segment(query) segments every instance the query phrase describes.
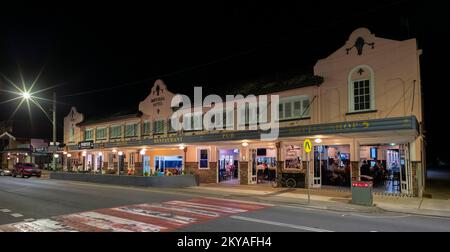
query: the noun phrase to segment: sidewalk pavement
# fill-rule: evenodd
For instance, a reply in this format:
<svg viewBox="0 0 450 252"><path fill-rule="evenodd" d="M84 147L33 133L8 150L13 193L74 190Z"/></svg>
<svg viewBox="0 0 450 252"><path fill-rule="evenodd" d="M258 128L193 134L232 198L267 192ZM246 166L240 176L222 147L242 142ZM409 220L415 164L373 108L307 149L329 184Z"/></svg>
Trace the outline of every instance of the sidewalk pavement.
<svg viewBox="0 0 450 252"><path fill-rule="evenodd" d="M374 206L370 207L351 204L351 193L348 191L336 191L329 189L310 189L310 204L308 204L308 197L306 189L273 188L269 186L261 185L227 185L205 184L198 187L191 187L182 190L185 192L189 192L197 194L236 199L242 199L268 203L276 203L280 204L332 210L336 211L361 212L373 213L380 212L392 212L408 214L424 215L450 218L450 200L425 198L394 196L374 195Z"/></svg>

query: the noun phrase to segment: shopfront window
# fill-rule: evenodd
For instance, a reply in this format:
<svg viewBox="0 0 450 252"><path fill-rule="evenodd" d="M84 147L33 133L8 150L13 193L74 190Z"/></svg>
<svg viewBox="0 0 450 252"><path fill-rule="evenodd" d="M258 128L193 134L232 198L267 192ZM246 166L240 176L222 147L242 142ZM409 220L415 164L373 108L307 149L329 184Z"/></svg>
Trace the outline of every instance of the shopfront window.
<svg viewBox="0 0 450 252"><path fill-rule="evenodd" d="M209 167L208 154L208 150L206 149L200 149L199 152L199 168L202 169L208 169Z"/></svg>
<svg viewBox="0 0 450 252"><path fill-rule="evenodd" d="M155 156L154 160L155 170L157 172L161 175L182 175L183 157L181 156Z"/></svg>
<svg viewBox="0 0 450 252"><path fill-rule="evenodd" d="M292 170L294 170L304 172L303 170L301 156L301 150L300 146L296 145L290 145L286 147L285 165L285 169Z"/></svg>

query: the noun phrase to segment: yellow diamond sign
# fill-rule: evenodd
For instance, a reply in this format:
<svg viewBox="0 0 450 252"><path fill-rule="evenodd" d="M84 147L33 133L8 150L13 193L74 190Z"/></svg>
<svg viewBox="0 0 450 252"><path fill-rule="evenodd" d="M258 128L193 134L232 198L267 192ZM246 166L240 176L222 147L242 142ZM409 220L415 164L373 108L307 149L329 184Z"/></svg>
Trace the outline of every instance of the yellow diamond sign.
<svg viewBox="0 0 450 252"><path fill-rule="evenodd" d="M309 139L305 139L304 144L304 149L306 153L310 153L312 149L312 143Z"/></svg>

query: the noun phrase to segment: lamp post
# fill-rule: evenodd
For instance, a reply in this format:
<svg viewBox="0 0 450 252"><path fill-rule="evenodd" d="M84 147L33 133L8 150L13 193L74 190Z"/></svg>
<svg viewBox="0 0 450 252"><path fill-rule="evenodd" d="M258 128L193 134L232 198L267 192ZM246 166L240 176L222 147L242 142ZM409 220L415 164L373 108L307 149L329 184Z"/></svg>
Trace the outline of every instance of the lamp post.
<svg viewBox="0 0 450 252"><path fill-rule="evenodd" d="M53 116L52 117L53 135L53 142L54 146L53 151L53 170L56 170L56 157L55 159L56 151L56 147L57 149L56 142L56 92L53 92L53 99L52 112Z"/></svg>
<svg viewBox="0 0 450 252"><path fill-rule="evenodd" d="M21 90L21 92L19 93L23 100L28 102L31 101L37 105L45 114L50 121L51 121L53 129L53 143L52 160L53 158L52 165L52 169L56 171L56 160L55 156L57 151L56 138L56 92L53 92L52 109L52 118L50 118L46 111L32 98L37 98L33 96L31 92L30 94L30 90Z"/></svg>

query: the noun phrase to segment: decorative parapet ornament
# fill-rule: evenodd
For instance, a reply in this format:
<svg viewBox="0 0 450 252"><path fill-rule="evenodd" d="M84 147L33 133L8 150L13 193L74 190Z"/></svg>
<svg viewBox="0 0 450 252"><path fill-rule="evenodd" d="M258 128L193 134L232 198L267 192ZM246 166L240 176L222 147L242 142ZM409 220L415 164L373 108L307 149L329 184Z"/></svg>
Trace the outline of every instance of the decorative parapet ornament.
<svg viewBox="0 0 450 252"><path fill-rule="evenodd" d="M362 55L363 49L365 45L371 46L372 49L374 49L375 43L369 43L364 40L364 38L360 37L358 37L355 42L355 43L352 47L348 48L346 48L346 51L347 55L348 55L350 51L354 48L356 48L358 53L358 55Z"/></svg>

